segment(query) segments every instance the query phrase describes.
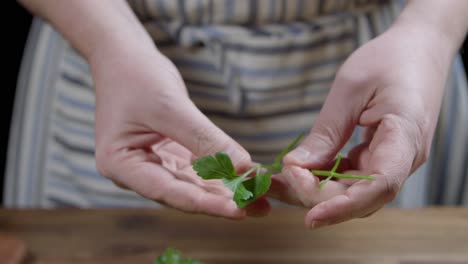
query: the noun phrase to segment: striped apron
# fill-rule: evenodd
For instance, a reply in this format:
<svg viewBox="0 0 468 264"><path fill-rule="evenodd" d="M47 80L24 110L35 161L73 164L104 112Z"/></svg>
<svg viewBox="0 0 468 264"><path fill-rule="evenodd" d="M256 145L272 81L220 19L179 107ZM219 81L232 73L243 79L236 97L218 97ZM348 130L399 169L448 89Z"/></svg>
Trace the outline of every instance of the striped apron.
<svg viewBox="0 0 468 264"><path fill-rule="evenodd" d="M193 101L212 121L247 149L255 161L268 162L299 133L310 129L326 97L339 65L359 46L386 30L401 10L401 4L395 1L235 0L130 0L129 4L154 40L160 51L170 58L180 71ZM95 140L94 119L95 103L93 85L88 64L51 26L36 18L30 33L18 83L7 165L5 191L5 203L9 207L159 207L157 203L143 199L133 192L120 189L98 173L95 167L94 154ZM468 204L467 158L468 140L468 100L466 79L461 61L456 57L444 99L430 160L411 176L398 197L390 206L417 207L435 204ZM360 131L358 127L343 151L359 143Z"/></svg>

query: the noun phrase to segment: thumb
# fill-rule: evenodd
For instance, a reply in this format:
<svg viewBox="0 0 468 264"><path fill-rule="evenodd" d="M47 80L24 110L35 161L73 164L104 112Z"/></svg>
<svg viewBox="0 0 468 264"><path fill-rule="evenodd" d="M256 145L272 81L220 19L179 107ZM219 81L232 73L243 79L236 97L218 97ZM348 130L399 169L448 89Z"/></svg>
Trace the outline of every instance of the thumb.
<svg viewBox="0 0 468 264"><path fill-rule="evenodd" d="M179 103L177 108L164 118L163 123L159 125L159 129L157 131L174 140L188 149L197 157L214 154L217 152L224 152L229 155L235 167L239 170L246 169L251 167L251 158L247 151L234 140L214 124L189 100L183 103Z"/></svg>
<svg viewBox="0 0 468 264"><path fill-rule="evenodd" d="M310 133L297 148L287 154L283 160L284 164L308 168L319 168L325 166L328 162L334 158L337 153L346 143L350 137L359 119L359 116L363 107L363 101L362 94L348 86L348 88L343 80L336 79L318 116L314 123Z"/></svg>

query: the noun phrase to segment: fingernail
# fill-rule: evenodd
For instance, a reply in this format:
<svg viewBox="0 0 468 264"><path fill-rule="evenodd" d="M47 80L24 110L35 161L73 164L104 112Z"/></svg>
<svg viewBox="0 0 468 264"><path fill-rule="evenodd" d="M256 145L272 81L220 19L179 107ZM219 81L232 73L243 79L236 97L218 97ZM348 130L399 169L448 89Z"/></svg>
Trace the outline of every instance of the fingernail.
<svg viewBox="0 0 468 264"><path fill-rule="evenodd" d="M299 147L297 148L291 152L290 152L288 156L296 161L301 163L306 162L307 162L310 156L310 152L306 149L302 147Z"/></svg>
<svg viewBox="0 0 468 264"><path fill-rule="evenodd" d="M312 221L309 227L311 229L317 229L321 227L323 227L329 225L329 222L325 221L316 220Z"/></svg>

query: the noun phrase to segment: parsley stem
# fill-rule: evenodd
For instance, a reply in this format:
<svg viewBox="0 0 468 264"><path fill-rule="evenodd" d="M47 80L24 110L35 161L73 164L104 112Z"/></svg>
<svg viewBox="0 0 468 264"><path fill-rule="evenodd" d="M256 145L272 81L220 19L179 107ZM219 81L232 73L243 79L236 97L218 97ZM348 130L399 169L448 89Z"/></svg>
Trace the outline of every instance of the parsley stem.
<svg viewBox="0 0 468 264"><path fill-rule="evenodd" d="M320 170L311 170L312 173L316 176L329 176L337 178L359 179L375 180L375 177L366 175L359 175L345 174L328 171Z"/></svg>
<svg viewBox="0 0 468 264"><path fill-rule="evenodd" d="M324 180L319 183L318 188L321 189L322 189L325 184L334 176L336 170L337 170L342 158L342 157L341 153L338 153L337 159L331 171L330 170L330 175Z"/></svg>
<svg viewBox="0 0 468 264"><path fill-rule="evenodd" d="M262 165L259 165L255 166L250 169L238 177L243 178L245 178L246 177L254 171L262 167L260 166Z"/></svg>

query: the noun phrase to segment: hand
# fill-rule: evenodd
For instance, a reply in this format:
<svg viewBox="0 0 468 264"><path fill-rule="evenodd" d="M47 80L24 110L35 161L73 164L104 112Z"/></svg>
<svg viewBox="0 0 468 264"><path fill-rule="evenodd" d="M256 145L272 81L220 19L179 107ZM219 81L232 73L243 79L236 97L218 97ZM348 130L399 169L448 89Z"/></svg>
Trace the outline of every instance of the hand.
<svg viewBox="0 0 468 264"><path fill-rule="evenodd" d="M249 211L238 209L232 198L232 192L219 180L203 181L190 167L194 158L220 151L227 152L232 158L237 169L242 170L251 167L250 156L243 148L212 123L201 113L189 98L184 84L176 68L166 57L154 50L132 48L112 47L95 53L90 62L96 89L96 152L97 167L101 174L110 179L120 186L130 189L147 198L187 212L199 213L230 218L242 218L246 213L261 214L268 212L268 205L258 206Z"/></svg>
<svg viewBox="0 0 468 264"><path fill-rule="evenodd" d="M385 33L356 50L342 66L339 71L324 105L310 133L303 143L284 158L285 168L281 176L275 179L286 188L283 192L284 199L312 208L305 218L306 225L311 228L338 223L351 219L368 216L395 198L407 177L419 167L428 157L442 99L443 91L451 60L451 54L435 32L429 27L397 23ZM320 169L329 166L333 158L348 140L356 125L363 126L366 132L362 143L351 150L340 169L353 174L370 175L377 177L374 181L365 180L355 181L346 180L330 181L321 189L317 188L320 179L312 175L308 169Z"/></svg>

